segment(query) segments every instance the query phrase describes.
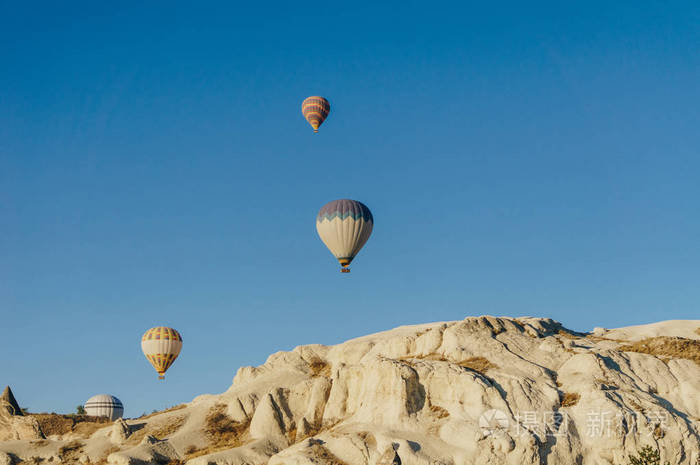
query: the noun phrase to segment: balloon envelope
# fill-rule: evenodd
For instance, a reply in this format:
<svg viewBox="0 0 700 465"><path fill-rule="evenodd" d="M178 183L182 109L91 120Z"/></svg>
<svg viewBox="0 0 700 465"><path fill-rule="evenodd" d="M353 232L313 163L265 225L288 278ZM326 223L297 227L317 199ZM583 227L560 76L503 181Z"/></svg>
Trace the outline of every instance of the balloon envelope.
<svg viewBox="0 0 700 465"><path fill-rule="evenodd" d="M113 396L105 394L101 394L92 397L85 403L84 407L87 415L98 417L106 417L113 421L123 416L124 409L123 405L119 399Z"/></svg>
<svg viewBox="0 0 700 465"><path fill-rule="evenodd" d="M327 117L330 111L330 104L325 98L318 96L312 96L305 99L302 104L302 113L314 130L314 132L318 132L318 129Z"/></svg>
<svg viewBox="0 0 700 465"><path fill-rule="evenodd" d="M160 379L163 379L165 373L175 360L179 354L182 347L182 339L179 332L172 328L160 326L149 329L143 336L141 344L143 353L158 373Z"/></svg>
<svg viewBox="0 0 700 465"><path fill-rule="evenodd" d="M316 223L317 231L321 239L338 260L343 268L347 267L370 237L373 227L373 217L368 207L358 201L347 199L339 199L324 205L319 212Z"/></svg>

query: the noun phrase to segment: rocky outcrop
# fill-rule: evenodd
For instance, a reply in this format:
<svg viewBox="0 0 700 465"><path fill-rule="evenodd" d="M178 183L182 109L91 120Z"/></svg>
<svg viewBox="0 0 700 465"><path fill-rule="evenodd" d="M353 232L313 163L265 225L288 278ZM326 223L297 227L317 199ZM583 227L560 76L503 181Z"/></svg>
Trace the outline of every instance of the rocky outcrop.
<svg viewBox="0 0 700 465"><path fill-rule="evenodd" d="M6 411L9 415L18 416L23 416L22 410L16 400L10 386L6 386L5 390L3 392L0 396L0 408Z"/></svg>
<svg viewBox="0 0 700 465"><path fill-rule="evenodd" d="M24 415L15 398L9 386L7 386L0 398L0 441L17 440L30 440L43 439L44 435L36 419Z"/></svg>
<svg viewBox="0 0 700 465"><path fill-rule="evenodd" d="M110 464L184 462L190 465L310 465L314 464L401 465L551 464L620 465L645 444L662 450L662 463L696 465L700 457L700 368L693 357L700 353L700 321L673 322L616 330L596 329L595 334L581 334L568 330L554 320L534 318L499 318L484 316L453 322L404 327L331 346L309 345L271 355L263 366L239 368L231 387L220 395L202 395L187 405L146 418L119 422L85 440L84 454L93 462L107 458ZM42 449L22 447L15 443L0 443L0 449L17 457L50 456L61 441L47 442ZM674 338L653 341L649 337Z"/></svg>
<svg viewBox="0 0 700 465"><path fill-rule="evenodd" d="M110 437L115 444L122 444L130 437L131 433L131 429L127 422L123 418L119 418L113 423Z"/></svg>

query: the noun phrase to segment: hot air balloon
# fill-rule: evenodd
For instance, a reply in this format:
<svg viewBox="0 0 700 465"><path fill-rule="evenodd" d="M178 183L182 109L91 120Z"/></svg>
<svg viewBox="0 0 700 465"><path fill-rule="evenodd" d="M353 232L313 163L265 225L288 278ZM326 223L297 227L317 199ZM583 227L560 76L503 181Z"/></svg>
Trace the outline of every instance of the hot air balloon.
<svg viewBox="0 0 700 465"><path fill-rule="evenodd" d="M347 199L341 199L330 202L323 206L319 212L316 223L317 231L321 239L341 264L341 271L346 273L350 271L347 267L370 237L373 227L373 217L368 207L358 201Z"/></svg>
<svg viewBox="0 0 700 465"><path fill-rule="evenodd" d="M143 335L141 345L143 353L159 374L159 379L164 379L164 374L173 363L179 354L182 347L182 339L179 333L175 329L161 326L150 329Z"/></svg>
<svg viewBox="0 0 700 465"><path fill-rule="evenodd" d="M305 99L302 104L302 113L314 130L317 134L318 129L327 117L330 111L330 104L325 98L318 96L312 96Z"/></svg>
<svg viewBox="0 0 700 465"><path fill-rule="evenodd" d="M123 416L124 409L121 401L117 398L111 395L103 394L92 396L85 404L84 408L87 415L98 417L106 417L113 421Z"/></svg>

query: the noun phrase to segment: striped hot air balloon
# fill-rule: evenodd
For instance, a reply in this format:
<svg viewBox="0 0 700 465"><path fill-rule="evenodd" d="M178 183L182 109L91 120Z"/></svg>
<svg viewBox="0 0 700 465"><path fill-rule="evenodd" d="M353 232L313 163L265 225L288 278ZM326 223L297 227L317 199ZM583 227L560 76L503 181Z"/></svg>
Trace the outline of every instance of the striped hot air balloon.
<svg viewBox="0 0 700 465"><path fill-rule="evenodd" d="M330 202L322 207L318 215L316 223L317 231L321 239L341 264L341 272L347 272L351 271L347 267L370 237L373 227L373 217L368 207L358 201L347 199L341 199Z"/></svg>
<svg viewBox="0 0 700 465"><path fill-rule="evenodd" d="M101 394L90 398L84 405L85 413L90 416L101 417L106 417L113 421L123 416L124 409L121 401L117 398L111 395Z"/></svg>
<svg viewBox="0 0 700 465"><path fill-rule="evenodd" d="M172 328L160 326L149 329L143 336L141 343L142 351L159 375L159 379L164 379L164 374L173 363L180 353L182 346L182 338L177 330Z"/></svg>
<svg viewBox="0 0 700 465"><path fill-rule="evenodd" d="M325 98L318 96L312 96L305 99L302 104L302 113L314 130L315 134L318 130L318 129L327 117L330 111L330 104Z"/></svg>

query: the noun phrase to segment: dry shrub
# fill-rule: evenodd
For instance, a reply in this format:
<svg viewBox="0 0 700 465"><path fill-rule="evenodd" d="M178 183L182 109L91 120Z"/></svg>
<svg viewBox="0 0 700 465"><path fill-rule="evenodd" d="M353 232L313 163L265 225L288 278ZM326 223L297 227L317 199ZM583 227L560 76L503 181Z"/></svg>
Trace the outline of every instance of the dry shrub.
<svg viewBox="0 0 700 465"><path fill-rule="evenodd" d="M695 331L696 334L700 335L700 327L698 327Z"/></svg>
<svg viewBox="0 0 700 465"><path fill-rule="evenodd" d="M331 376L331 366L326 361L319 358L316 358L310 362L309 365L312 377L317 377L322 376L327 378Z"/></svg>
<svg viewBox="0 0 700 465"><path fill-rule="evenodd" d="M576 405L580 398L580 395L577 393L561 393L560 396L560 402L562 407L570 407Z"/></svg>
<svg viewBox="0 0 700 465"><path fill-rule="evenodd" d="M206 418L204 431L209 440L208 446L199 450L195 446L190 446L186 452L188 460L192 458L213 453L219 451L239 447L245 443L250 422L238 422L234 420L225 413L226 407L224 404L218 404L211 408Z"/></svg>
<svg viewBox="0 0 700 465"><path fill-rule="evenodd" d="M87 438L97 430L112 423L108 418L102 417L95 417L84 415L75 415L43 414L29 414L37 420L41 429L45 436L57 435L61 435L73 432Z"/></svg>
<svg viewBox="0 0 700 465"><path fill-rule="evenodd" d="M187 417L186 415L182 415L174 418L169 418L163 423L149 427L147 433L148 434L160 440L164 439L178 431L183 425Z"/></svg>
<svg viewBox="0 0 700 465"><path fill-rule="evenodd" d="M497 366L484 357L478 356L476 357L472 357L458 363L460 366L476 371L480 373L486 373L490 369L497 368Z"/></svg>
<svg viewBox="0 0 700 465"><path fill-rule="evenodd" d="M60 447L58 451L58 454L62 461L66 463L71 463L78 458L78 454L83 445L79 440L74 440Z"/></svg>
<svg viewBox="0 0 700 465"><path fill-rule="evenodd" d="M656 424L654 428L653 434L656 439L661 439L665 436L665 432L663 428L662 428L660 424Z"/></svg>
<svg viewBox="0 0 700 465"><path fill-rule="evenodd" d="M668 337L663 336L648 338L626 345L620 347L619 350L623 351L647 354L663 358L678 358L691 360L700 366L700 341L678 337Z"/></svg>
<svg viewBox="0 0 700 465"><path fill-rule="evenodd" d="M292 444L296 443L297 437L297 430L296 426L292 426L287 432L287 437L290 444Z"/></svg>
<svg viewBox="0 0 700 465"><path fill-rule="evenodd" d="M429 406L430 411L440 419L445 418L449 416L449 412L447 410L442 407L431 404Z"/></svg>
<svg viewBox="0 0 700 465"><path fill-rule="evenodd" d="M633 408L635 412L645 413L646 409L642 406L635 400L634 399L630 399L626 402Z"/></svg>
<svg viewBox="0 0 700 465"><path fill-rule="evenodd" d="M73 432L81 436L81 437L88 438L99 429L103 428L109 424L111 424L111 420L110 422L105 422L108 424L97 422L80 422L75 425L73 429Z"/></svg>

